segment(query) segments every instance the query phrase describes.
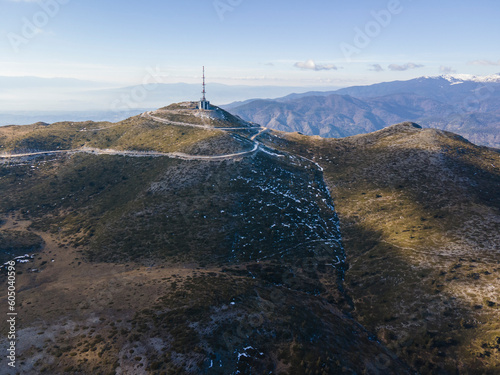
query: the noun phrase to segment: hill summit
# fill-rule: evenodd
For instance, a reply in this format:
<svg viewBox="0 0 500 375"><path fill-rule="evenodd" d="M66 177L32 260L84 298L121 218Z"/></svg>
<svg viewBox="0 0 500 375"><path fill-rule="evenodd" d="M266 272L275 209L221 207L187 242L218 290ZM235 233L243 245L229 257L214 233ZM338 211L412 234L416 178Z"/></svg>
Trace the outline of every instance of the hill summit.
<svg viewBox="0 0 500 375"><path fill-rule="evenodd" d="M151 112L147 112L146 115L152 117L157 120L159 119L174 124L187 125L191 126L196 125L213 128L244 128L261 127L253 123L245 121L238 116L235 116L228 112L211 104L208 110L200 110L197 102L182 102L170 105Z"/></svg>

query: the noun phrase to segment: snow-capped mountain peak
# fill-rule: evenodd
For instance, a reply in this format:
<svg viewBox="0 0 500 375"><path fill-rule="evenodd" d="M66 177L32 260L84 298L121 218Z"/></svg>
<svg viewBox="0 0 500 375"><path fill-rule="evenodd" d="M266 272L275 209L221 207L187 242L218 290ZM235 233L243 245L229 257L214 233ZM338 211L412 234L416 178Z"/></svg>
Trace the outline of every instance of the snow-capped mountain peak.
<svg viewBox="0 0 500 375"><path fill-rule="evenodd" d="M438 78L443 78L453 84L456 84L468 81L482 83L500 83L500 74L497 74L485 76L477 76L469 74L452 74L448 75L443 75Z"/></svg>
<svg viewBox="0 0 500 375"><path fill-rule="evenodd" d="M466 82L489 83L500 83L500 73L486 76L478 76L470 74L450 74L438 76L424 76L420 79L433 79L437 80L442 79L449 81L452 85L456 84L460 84Z"/></svg>

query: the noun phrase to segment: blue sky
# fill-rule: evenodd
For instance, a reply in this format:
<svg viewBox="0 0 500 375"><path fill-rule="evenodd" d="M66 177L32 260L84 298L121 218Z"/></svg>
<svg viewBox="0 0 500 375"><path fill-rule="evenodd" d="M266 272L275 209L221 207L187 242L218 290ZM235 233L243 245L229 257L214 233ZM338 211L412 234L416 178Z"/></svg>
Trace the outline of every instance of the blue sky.
<svg viewBox="0 0 500 375"><path fill-rule="evenodd" d="M209 81L230 84L297 86L345 86L395 80L403 80L425 75L434 76L449 72L483 75L500 72L500 52L498 38L500 34L500 3L496 0L455 1L445 0L354 0L349 2L338 0L189 0L178 1L158 0L128 1L104 0L0 0L0 76L69 77L88 80L110 82L117 85L136 84L148 79L148 71L155 70L163 82L198 82L202 64L207 66Z"/></svg>

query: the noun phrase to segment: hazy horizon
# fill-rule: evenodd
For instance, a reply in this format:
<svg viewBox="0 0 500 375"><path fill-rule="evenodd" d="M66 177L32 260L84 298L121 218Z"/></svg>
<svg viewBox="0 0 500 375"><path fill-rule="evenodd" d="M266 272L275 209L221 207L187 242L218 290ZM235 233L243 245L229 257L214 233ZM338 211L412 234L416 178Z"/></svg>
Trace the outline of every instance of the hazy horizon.
<svg viewBox="0 0 500 375"><path fill-rule="evenodd" d="M102 120L111 121L124 119L127 115L139 113L144 110L156 109L172 103L198 100L201 95L201 81L193 84L184 82L172 83L164 83L153 80L137 85L120 85L68 78L43 78L30 76L18 77L10 77L0 76L0 121L0 125L29 123L31 117L34 123L38 121L50 122L66 120L75 121L85 119L100 120L99 116L103 116ZM281 86L231 85L211 82L207 86L207 97L214 104L221 106L257 99L273 99L280 98L293 94L300 94L310 92L333 92L346 87L324 86ZM451 74L452 76L468 79L465 75ZM63 118L64 114L71 114L70 118ZM437 75L432 78L450 76L448 75ZM401 80L382 82L407 82Z"/></svg>
<svg viewBox="0 0 500 375"><path fill-rule="evenodd" d="M150 83L142 85L128 86L103 85L90 81L66 79L42 79L31 77L21 77L17 80L11 77L7 80L0 76L0 113L34 111L124 111L140 108L156 108L176 102L189 101L197 101L201 96L201 84L177 83ZM310 91L327 91L340 89L337 87L262 86L232 85L212 83L207 85L207 96L214 104L221 105L258 98L273 99L295 93L302 93Z"/></svg>

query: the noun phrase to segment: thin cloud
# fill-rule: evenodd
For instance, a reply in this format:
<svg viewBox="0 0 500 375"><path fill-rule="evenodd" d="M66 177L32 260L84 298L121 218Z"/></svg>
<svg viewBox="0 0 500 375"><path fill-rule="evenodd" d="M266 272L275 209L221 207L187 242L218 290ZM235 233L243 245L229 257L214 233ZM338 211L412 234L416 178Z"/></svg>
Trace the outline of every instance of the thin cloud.
<svg viewBox="0 0 500 375"><path fill-rule="evenodd" d="M496 61L486 60L476 60L468 63L469 65L473 65L490 66L500 66L500 60Z"/></svg>
<svg viewBox="0 0 500 375"><path fill-rule="evenodd" d="M452 67L446 66L440 66L439 71L444 74L451 74L456 73L456 69L455 71Z"/></svg>
<svg viewBox="0 0 500 375"><path fill-rule="evenodd" d="M406 64L400 65L396 64L392 64L388 66L389 70L394 71L406 71L411 69L415 69L423 67L424 65L412 63L411 62Z"/></svg>
<svg viewBox="0 0 500 375"><path fill-rule="evenodd" d="M305 70L312 70L316 71L329 70L338 70L338 69L335 65L331 64L325 65L316 64L313 59L310 59L304 62L298 62L293 65L297 68L299 68Z"/></svg>
<svg viewBox="0 0 500 375"><path fill-rule="evenodd" d="M384 71L384 70L380 64L371 64L369 70L372 71L379 72Z"/></svg>

